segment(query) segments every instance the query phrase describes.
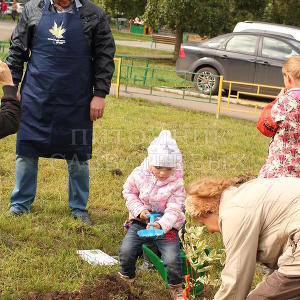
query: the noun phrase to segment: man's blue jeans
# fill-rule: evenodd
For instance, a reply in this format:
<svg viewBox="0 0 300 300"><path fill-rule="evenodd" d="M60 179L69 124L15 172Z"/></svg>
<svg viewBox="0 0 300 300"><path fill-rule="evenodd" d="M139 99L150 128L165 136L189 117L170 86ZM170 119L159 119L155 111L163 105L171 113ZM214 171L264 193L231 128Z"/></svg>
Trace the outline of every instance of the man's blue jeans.
<svg viewBox="0 0 300 300"><path fill-rule="evenodd" d="M21 214L25 212L29 212L31 206L34 200L36 192L37 184L38 158L30 158L17 155L16 160L16 185L12 193L10 201L12 207L11 209L13 213ZM89 168L88 161L67 160L69 176L69 206L73 215L77 217L88 214L86 207L89 195Z"/></svg>
<svg viewBox="0 0 300 300"><path fill-rule="evenodd" d="M161 255L162 260L167 270L168 275L167 279L169 284L177 285L183 281L181 260L180 253L180 246L179 241L178 232L174 229L168 233L162 238L158 238L151 241L147 241L144 239L140 238L137 234L138 231L146 228L146 225L139 222L134 221L131 225L120 247L119 252L119 272L123 275L127 276L130 278L134 278L136 269L136 261L138 257L142 254L142 245L145 244L150 246L151 244L157 247Z"/></svg>

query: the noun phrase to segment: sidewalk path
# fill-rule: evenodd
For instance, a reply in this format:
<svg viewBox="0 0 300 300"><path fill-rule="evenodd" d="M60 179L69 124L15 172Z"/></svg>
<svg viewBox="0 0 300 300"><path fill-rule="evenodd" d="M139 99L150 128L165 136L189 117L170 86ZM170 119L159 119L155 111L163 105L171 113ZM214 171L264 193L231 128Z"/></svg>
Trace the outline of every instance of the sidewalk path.
<svg viewBox="0 0 300 300"><path fill-rule="evenodd" d="M160 103L191 110L195 110L212 114L216 114L217 107L217 103L212 103L202 102L197 98L189 96L186 96L184 100L179 98L180 96L172 93L157 91L153 91L153 95L149 95L149 90L140 88L128 87L128 91L125 93L125 87L121 85L120 90L120 96L130 98L141 98L149 101L155 103ZM258 119L258 115L249 113L242 112L238 112L226 111L221 109L220 118L224 116L256 122ZM233 109L246 109L245 106L233 104L229 105ZM111 89L111 94L115 95L116 90L116 86L114 84ZM253 110L255 109L249 106L249 110ZM202 101L208 101L204 97ZM262 109L258 109L259 114ZM224 103L221 105L225 105ZM177 99L173 98L176 97Z"/></svg>
<svg viewBox="0 0 300 300"><path fill-rule="evenodd" d="M6 40L10 38L12 32L16 25L16 23L11 21L0 21L0 41L2 40Z"/></svg>
<svg viewBox="0 0 300 300"><path fill-rule="evenodd" d="M133 47L143 48L147 48L151 49L151 43L153 42L145 41L135 41L119 40L115 40L115 43L118 45ZM174 45L163 44L157 43L157 49L153 44L153 50L163 50L171 52L175 51L174 50Z"/></svg>

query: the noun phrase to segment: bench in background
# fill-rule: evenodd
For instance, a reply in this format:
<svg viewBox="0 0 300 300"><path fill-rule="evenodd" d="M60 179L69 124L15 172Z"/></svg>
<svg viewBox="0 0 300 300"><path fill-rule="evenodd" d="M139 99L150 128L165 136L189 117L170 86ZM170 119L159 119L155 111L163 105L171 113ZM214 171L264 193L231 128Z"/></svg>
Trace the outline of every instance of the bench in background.
<svg viewBox="0 0 300 300"><path fill-rule="evenodd" d="M152 40L151 49L153 45L153 43L155 44L155 48L156 48L156 44L158 43L167 44L175 45L176 41L176 37L175 36L171 36L163 35L153 34L152 36Z"/></svg>

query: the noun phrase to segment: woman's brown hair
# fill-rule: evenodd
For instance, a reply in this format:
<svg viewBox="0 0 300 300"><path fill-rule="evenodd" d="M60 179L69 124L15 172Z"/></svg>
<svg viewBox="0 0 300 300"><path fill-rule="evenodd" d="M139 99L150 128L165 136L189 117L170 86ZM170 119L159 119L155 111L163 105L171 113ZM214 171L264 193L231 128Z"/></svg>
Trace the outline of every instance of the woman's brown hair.
<svg viewBox="0 0 300 300"><path fill-rule="evenodd" d="M185 207L188 214L192 217L196 217L203 216L219 212L219 208L221 196L224 190L231 186L235 186L241 182L237 179L228 179L222 178L220 179L203 179L196 181L192 183L188 191L188 195L185 203Z"/></svg>

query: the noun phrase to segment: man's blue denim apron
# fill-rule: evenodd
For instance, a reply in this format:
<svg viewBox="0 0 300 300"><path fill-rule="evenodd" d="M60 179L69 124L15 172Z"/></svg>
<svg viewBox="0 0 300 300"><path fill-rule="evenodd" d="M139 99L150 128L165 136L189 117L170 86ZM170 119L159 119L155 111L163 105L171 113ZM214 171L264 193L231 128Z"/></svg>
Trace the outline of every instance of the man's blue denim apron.
<svg viewBox="0 0 300 300"><path fill-rule="evenodd" d="M76 159L83 161L90 159L92 152L92 123L90 119L90 104L93 94L92 81L92 59L91 50L84 35L79 12L76 8L74 13L57 13L49 11L50 1L47 0L41 19L34 36L30 57L21 90L22 102L22 116L17 138L17 154L26 157L51 157L71 160Z"/></svg>

